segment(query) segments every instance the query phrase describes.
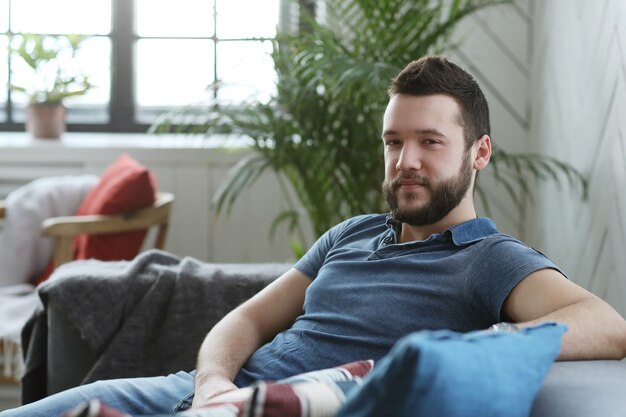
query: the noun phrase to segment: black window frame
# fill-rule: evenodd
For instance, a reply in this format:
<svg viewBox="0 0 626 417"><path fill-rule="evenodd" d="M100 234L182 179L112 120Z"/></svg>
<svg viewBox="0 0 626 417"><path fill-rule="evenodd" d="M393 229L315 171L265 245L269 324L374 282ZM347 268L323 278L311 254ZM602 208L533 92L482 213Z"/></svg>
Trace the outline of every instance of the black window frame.
<svg viewBox="0 0 626 417"><path fill-rule="evenodd" d="M135 91L135 46L139 39L151 39L151 37L141 37L137 35L134 27L135 17L135 0L111 0L111 30L109 34L103 35L87 35L91 37L104 37L110 39L111 48L110 99L107 109L109 118L108 122L100 123L67 123L67 131L72 132L138 133L147 131L151 124L137 120L136 116ZM13 107L11 98L12 94L9 90L5 112L7 120L0 123L0 131L9 132L24 131L24 123L14 120ZM200 38L214 41L215 46L213 52L215 77L219 77L217 69L218 62L217 51L217 45L221 42L238 41L254 41L263 42L273 40L273 38L218 38L216 29L212 35ZM211 14L206 16L213 19L214 28L217 28L217 15L214 4ZM10 26L5 34L10 37L15 34ZM10 58L5 65L8 65L9 83L11 75ZM299 0L303 3L308 3L312 0ZM20 0L10 0L9 7L11 7L11 2ZM213 94L218 94L214 89ZM186 39L177 37L174 39Z"/></svg>

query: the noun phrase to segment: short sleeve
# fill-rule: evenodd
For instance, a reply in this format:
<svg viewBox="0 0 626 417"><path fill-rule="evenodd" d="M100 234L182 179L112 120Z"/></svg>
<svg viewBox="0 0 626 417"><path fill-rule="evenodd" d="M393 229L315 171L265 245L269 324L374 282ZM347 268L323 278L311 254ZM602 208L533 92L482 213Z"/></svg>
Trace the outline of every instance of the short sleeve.
<svg viewBox="0 0 626 417"><path fill-rule="evenodd" d="M331 229L322 235L306 253L303 257L298 260L294 267L301 272L313 280L317 275L319 270L323 264L326 255L332 246Z"/></svg>
<svg viewBox="0 0 626 417"><path fill-rule="evenodd" d="M517 240L507 236L501 235L486 239L480 243L482 247L471 266L471 270L466 283L466 290L473 307L486 313L495 321L502 321L501 310L504 302L512 290L516 286L526 277L536 271L547 268L554 269L563 274L563 273L551 260L541 253Z"/></svg>
<svg viewBox="0 0 626 417"><path fill-rule="evenodd" d="M344 221L336 225L323 234L313 245L301 259L295 264L295 268L313 280L317 277L319 271L324 264L328 254L342 236L354 225L360 223L362 220L373 217L368 215L360 215Z"/></svg>

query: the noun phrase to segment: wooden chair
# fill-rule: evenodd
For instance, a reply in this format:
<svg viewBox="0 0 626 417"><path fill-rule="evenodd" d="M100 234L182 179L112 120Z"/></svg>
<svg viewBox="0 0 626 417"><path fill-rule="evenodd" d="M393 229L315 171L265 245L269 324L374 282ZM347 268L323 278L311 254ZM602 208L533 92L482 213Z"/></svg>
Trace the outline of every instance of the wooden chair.
<svg viewBox="0 0 626 417"><path fill-rule="evenodd" d="M160 249L164 249L168 228L170 213L174 198L172 193L159 192L156 200L152 206L133 212L116 215L96 215L55 217L46 219L42 225L42 234L54 238L55 242L53 253L53 268L73 260L73 237L80 234L98 235L147 229L151 227L158 227L153 247ZM5 376L0 374L0 386L8 384L19 384L19 379ZM6 208L5 201L0 200L0 220L6 216ZM0 354L2 354L2 345L0 345Z"/></svg>
<svg viewBox="0 0 626 417"><path fill-rule="evenodd" d="M159 192L155 203L151 206L134 212L117 215L93 215L57 217L46 219L42 226L42 234L55 238L53 258L54 268L71 261L73 257L73 237L80 234L95 235L124 232L147 229L153 226L158 227L154 247L158 249L164 249L168 228L170 212L174 197L172 193Z"/></svg>
<svg viewBox="0 0 626 417"><path fill-rule="evenodd" d="M93 235L123 232L146 229L154 226L158 227L154 247L158 249L164 249L168 229L170 212L174 197L172 193L159 192L156 201L152 206L133 212L116 215L96 215L55 217L44 220L42 227L42 234L54 238L55 242L53 258L55 268L72 260L73 256L73 236L80 234L88 234ZM5 200L0 200L0 219L4 218L6 214Z"/></svg>

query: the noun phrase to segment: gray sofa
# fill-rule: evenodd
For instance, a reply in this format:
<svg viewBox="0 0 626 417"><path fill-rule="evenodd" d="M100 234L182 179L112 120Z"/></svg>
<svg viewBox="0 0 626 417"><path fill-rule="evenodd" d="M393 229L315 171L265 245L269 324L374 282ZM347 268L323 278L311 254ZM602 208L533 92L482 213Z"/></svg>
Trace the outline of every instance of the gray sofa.
<svg viewBox="0 0 626 417"><path fill-rule="evenodd" d="M194 367L196 350L207 331L225 313L261 289L290 266L285 264L262 264L220 265L204 264L190 258L179 259L163 252L152 251L129 263L99 263L95 261L74 262L57 271L52 281L39 289L44 308L32 319L24 332L27 371L23 383L25 402L84 383L106 378L157 375ZM581 361L555 363L550 370L534 402L531 417L560 416L576 417L603 416L626 416L626 361ZM90 271L100 271L94 277Z"/></svg>

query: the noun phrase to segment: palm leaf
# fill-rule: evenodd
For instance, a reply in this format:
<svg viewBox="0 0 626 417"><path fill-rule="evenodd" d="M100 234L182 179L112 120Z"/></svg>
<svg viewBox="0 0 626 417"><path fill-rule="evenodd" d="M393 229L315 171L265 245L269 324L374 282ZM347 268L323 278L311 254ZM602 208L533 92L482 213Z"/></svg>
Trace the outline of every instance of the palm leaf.
<svg viewBox="0 0 626 417"><path fill-rule="evenodd" d="M524 198L534 199L533 187L529 185L538 180L548 180L560 187L565 181L572 188L578 191L580 198L584 200L588 197L588 182L585 176L573 166L567 163L545 155L530 153L508 153L500 148L493 152L490 164L495 182L503 187L509 196L516 204L520 204Z"/></svg>
<svg viewBox="0 0 626 417"><path fill-rule="evenodd" d="M252 185L266 169L270 167L268 160L261 155L253 154L239 161L230 171L226 179L217 190L213 200L215 206L218 213L225 209L229 212L232 208L233 204L240 196L243 191Z"/></svg>

